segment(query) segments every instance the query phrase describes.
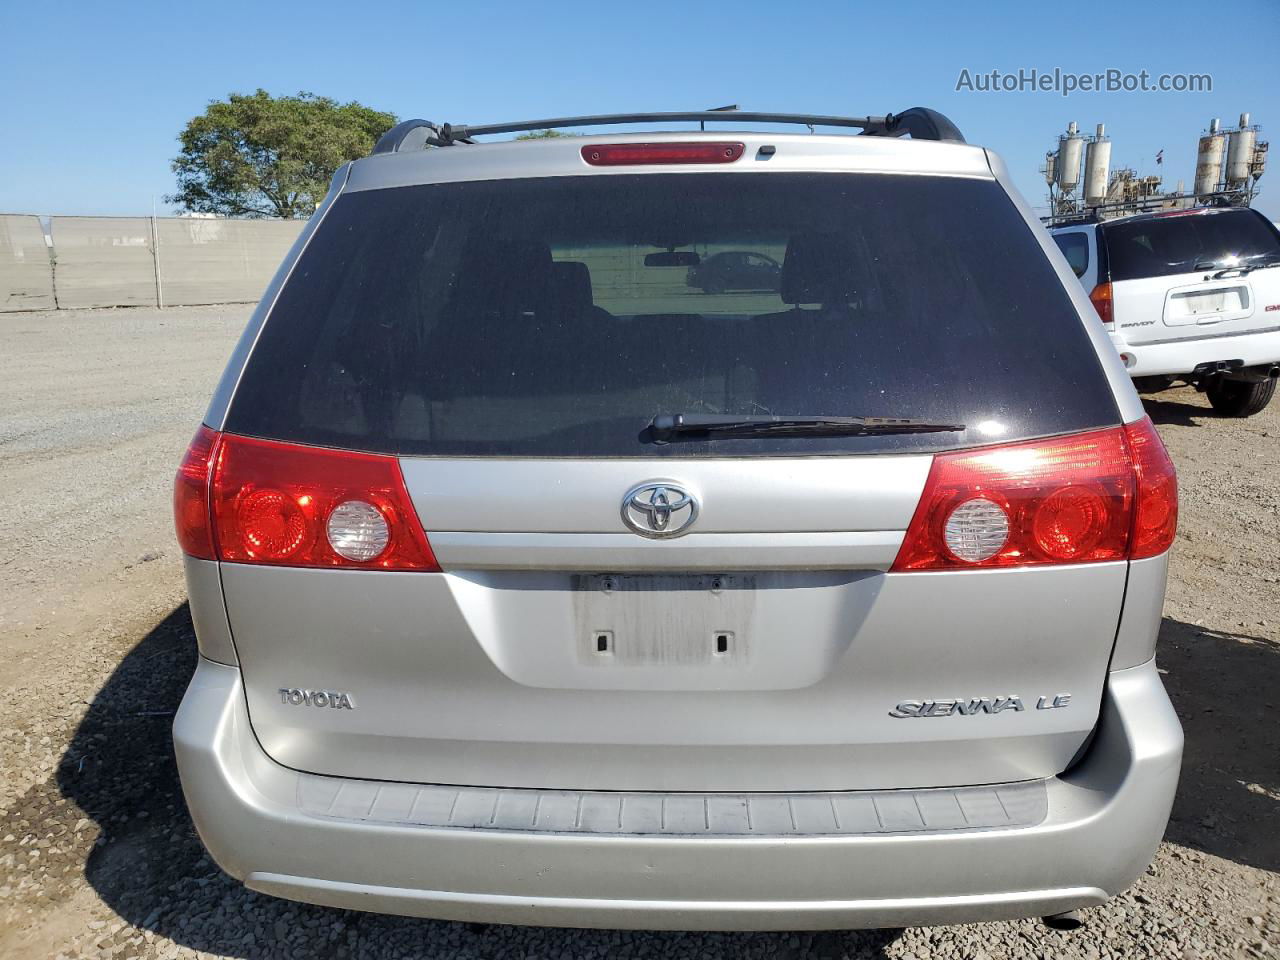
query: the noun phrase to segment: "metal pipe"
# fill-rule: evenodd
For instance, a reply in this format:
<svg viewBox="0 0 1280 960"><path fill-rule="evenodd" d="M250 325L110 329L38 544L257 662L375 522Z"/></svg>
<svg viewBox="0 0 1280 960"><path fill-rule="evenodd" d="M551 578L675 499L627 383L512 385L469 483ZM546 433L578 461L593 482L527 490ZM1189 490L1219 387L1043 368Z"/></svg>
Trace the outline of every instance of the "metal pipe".
<svg viewBox="0 0 1280 960"><path fill-rule="evenodd" d="M1085 925L1078 911L1073 910L1043 917L1042 922L1051 929L1062 931L1076 931Z"/></svg>

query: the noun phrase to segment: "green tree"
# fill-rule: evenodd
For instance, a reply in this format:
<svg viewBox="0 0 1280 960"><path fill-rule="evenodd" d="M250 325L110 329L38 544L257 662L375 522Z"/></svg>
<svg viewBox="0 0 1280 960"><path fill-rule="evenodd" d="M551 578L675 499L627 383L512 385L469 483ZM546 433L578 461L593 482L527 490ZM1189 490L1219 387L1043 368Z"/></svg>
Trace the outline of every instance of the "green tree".
<svg viewBox="0 0 1280 960"><path fill-rule="evenodd" d="M332 174L342 163L368 154L378 137L396 124L396 116L352 102L346 104L305 92L294 96L273 97L260 88L253 94L231 94L226 101L211 101L204 113L192 119L180 135L181 153L171 164L178 180L178 192L164 198L190 211L240 217L279 217L288 219L309 216L326 193Z"/></svg>
<svg viewBox="0 0 1280 960"><path fill-rule="evenodd" d="M544 129L540 130L523 133L515 137L516 140L531 140L578 136L576 134L566 133L556 129Z"/></svg>

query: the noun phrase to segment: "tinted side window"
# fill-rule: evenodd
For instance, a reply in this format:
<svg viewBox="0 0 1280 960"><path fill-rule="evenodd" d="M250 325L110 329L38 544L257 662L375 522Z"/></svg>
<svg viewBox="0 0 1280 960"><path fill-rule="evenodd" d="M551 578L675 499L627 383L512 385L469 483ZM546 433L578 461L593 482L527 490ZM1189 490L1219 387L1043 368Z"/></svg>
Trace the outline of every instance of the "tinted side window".
<svg viewBox="0 0 1280 960"><path fill-rule="evenodd" d="M1089 268L1089 248L1087 236L1081 232L1072 233L1057 233L1053 235L1053 239L1063 253L1069 265L1077 277L1081 277Z"/></svg>
<svg viewBox="0 0 1280 960"><path fill-rule="evenodd" d="M244 372L228 416L227 429L248 435L409 455L579 457L775 456L932 450L1082 430L1118 422L1114 400L1081 320L1031 230L998 184L980 179L835 173L663 174L650 173L437 184L358 192L341 197L325 217L275 304ZM969 426L965 432L895 436L732 439L654 445L645 430L656 414L906 416ZM776 274L756 276L743 253L758 254L783 264ZM702 269L733 252L742 275Z"/></svg>

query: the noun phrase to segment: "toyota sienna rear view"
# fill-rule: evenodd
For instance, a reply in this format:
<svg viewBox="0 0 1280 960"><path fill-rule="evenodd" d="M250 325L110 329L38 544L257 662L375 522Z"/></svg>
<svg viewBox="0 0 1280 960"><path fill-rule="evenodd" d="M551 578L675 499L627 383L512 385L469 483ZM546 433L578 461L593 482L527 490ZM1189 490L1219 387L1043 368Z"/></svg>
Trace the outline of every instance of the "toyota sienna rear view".
<svg viewBox="0 0 1280 960"><path fill-rule="evenodd" d="M368 156L344 167L253 315L178 472L174 505L201 657L173 727L184 792L201 838L220 867L255 891L322 905L465 921L652 929L802 929L881 927L1057 915L1106 901L1145 870L1163 833L1178 778L1183 736L1153 661L1177 508L1175 471L1084 291L991 152L968 144L945 116L919 108L895 116L850 118L718 113L627 116L470 127L405 122ZM781 266L770 283L690 285L691 270L742 250ZM510 142L494 136L557 124L590 131L582 136ZM648 124L645 133L597 132L600 122ZM662 133L693 119L713 130ZM750 132L785 123L802 132Z"/></svg>

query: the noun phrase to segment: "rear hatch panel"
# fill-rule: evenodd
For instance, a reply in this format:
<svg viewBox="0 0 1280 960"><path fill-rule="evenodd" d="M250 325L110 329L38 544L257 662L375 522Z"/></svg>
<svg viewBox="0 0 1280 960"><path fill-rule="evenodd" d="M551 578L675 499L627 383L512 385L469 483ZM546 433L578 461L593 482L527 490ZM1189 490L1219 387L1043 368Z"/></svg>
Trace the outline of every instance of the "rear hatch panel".
<svg viewBox="0 0 1280 960"><path fill-rule="evenodd" d="M398 781L585 790L790 791L925 787L1016 781L1054 775L1066 767L1095 723L1124 590L1126 563L953 573L808 575L802 588L774 579L755 591L740 645L724 660L592 661L569 574L466 574L362 573L223 565L224 582L255 732L267 753L289 767L340 776ZM992 700L971 715L890 716L900 702ZM345 691L355 706L349 710L293 704L282 689ZM681 599L659 588L647 595L652 612ZM687 650L706 650L710 640L689 629ZM992 714L1000 697L1019 701ZM1067 694L1067 707L1047 707Z"/></svg>
<svg viewBox="0 0 1280 960"><path fill-rule="evenodd" d="M1252 210L1210 210L1116 221L1102 226L1112 283L1115 323L1127 342L1135 345L1255 333L1280 328L1280 319L1273 308L1280 309L1280 267L1264 266L1280 260L1280 236L1269 222ZM1233 267L1261 267L1243 272Z"/></svg>
<svg viewBox="0 0 1280 960"><path fill-rule="evenodd" d="M302 771L379 780L576 790L795 791L950 786L1044 778L1064 769L1094 728L1125 587L1126 563L935 573L888 573L919 500L935 452L1119 426L1115 400L1078 311L1027 222L985 166L915 174L832 171L804 153L817 143L844 165L906 170L972 156L970 148L778 137L766 165L749 150L741 171L588 172L575 144L528 148L564 160L560 175L433 184L431 163L466 179L459 155L493 173L499 146L374 159L358 167L298 262L258 337L222 427L231 434L395 455L442 574L221 565L225 596L256 736L273 759ZM645 432L656 415L912 417L965 429L915 435L747 437L655 443ZM672 540L641 537L621 516L628 492L649 482L671 482L700 499L698 522ZM688 266L724 251L752 251L783 263L777 290L712 294L690 284Z"/></svg>

